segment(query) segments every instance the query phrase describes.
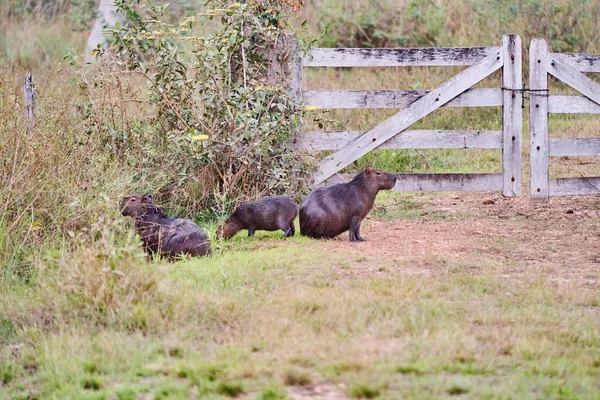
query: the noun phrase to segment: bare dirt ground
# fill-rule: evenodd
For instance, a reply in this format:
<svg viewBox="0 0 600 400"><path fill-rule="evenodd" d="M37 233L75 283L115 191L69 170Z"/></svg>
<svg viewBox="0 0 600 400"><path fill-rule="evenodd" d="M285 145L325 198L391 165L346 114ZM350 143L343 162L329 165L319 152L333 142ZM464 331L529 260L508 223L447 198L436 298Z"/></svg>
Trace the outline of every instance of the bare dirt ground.
<svg viewBox="0 0 600 400"><path fill-rule="evenodd" d="M473 266L490 264L511 267L506 269L511 275L542 268L553 270L554 279L584 279L591 285L597 285L600 268L600 196L586 196L551 198L548 203L534 203L528 198L505 198L499 195L463 194L446 194L442 195L423 195L410 205L412 214L394 211L406 208L406 204L396 203L385 207L383 216L378 216L378 209L364 223L361 232L368 241L363 243L350 243L345 233L329 245L332 252L396 261L416 272L425 273L436 273L440 265L446 263L463 264ZM578 268L563 268L575 265Z"/></svg>

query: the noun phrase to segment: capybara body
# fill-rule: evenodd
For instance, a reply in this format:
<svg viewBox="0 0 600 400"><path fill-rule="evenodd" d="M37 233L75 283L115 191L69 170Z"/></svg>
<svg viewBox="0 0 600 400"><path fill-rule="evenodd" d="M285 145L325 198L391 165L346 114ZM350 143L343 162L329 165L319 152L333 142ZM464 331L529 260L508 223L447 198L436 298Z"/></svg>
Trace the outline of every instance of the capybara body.
<svg viewBox="0 0 600 400"><path fill-rule="evenodd" d="M180 255L203 256L211 254L209 239L203 230L190 220L186 219L168 217L154 204L151 195L142 196L128 196L121 199L120 208L122 215L134 217L135 223L135 228L141 238L145 250L149 255L156 254L171 260Z"/></svg>
<svg viewBox="0 0 600 400"><path fill-rule="evenodd" d="M256 230L274 231L281 230L284 232L284 238L295 235L294 220L297 216L298 210L296 204L290 199L284 196L273 196L239 205L233 213L226 220L216 233L226 239L230 238L241 230L248 229L248 237L253 236Z"/></svg>
<svg viewBox="0 0 600 400"><path fill-rule="evenodd" d="M373 207L376 196L379 191L392 189L396 185L397 175L369 168L359 173L351 182L316 189L305 198L300 208L300 231L302 235L317 238L332 238L348 230L352 242L365 241L360 234L360 224Z"/></svg>

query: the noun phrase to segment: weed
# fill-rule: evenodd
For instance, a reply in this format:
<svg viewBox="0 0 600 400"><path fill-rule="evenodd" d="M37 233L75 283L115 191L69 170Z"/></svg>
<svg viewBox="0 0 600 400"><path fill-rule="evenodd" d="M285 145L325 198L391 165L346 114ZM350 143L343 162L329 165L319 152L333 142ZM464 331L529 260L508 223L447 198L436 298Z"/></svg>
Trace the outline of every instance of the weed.
<svg viewBox="0 0 600 400"><path fill-rule="evenodd" d="M262 390L258 395L257 400L284 400L288 399L287 391L279 385L274 384Z"/></svg>
<svg viewBox="0 0 600 400"><path fill-rule="evenodd" d="M351 386L349 390L350 397L361 399L361 398L372 399L378 397L381 393L380 389L371 385L365 384L356 384Z"/></svg>
<svg viewBox="0 0 600 400"><path fill-rule="evenodd" d="M308 373L298 368L287 368L284 373L284 381L285 385L292 386L304 386L310 384L312 380Z"/></svg>
<svg viewBox="0 0 600 400"><path fill-rule="evenodd" d="M81 385L84 389L97 391L101 389L103 385L102 381L97 377L95 376L88 376L84 378L83 378L81 382Z"/></svg>
<svg viewBox="0 0 600 400"><path fill-rule="evenodd" d="M177 346L176 347L172 347L166 350L169 357L179 358L183 358L184 354L184 352L182 348Z"/></svg>
<svg viewBox="0 0 600 400"><path fill-rule="evenodd" d="M231 397L235 397L245 392L243 386L240 382L222 381L217 385L216 391L217 393Z"/></svg>
<svg viewBox="0 0 600 400"><path fill-rule="evenodd" d="M0 366L0 381L3 385L7 385L8 384L15 378L17 370L16 366L12 363L5 363L3 362Z"/></svg>
<svg viewBox="0 0 600 400"><path fill-rule="evenodd" d="M133 389L129 388L122 388L115 391L115 394L118 400L135 400L138 398L137 391Z"/></svg>
<svg viewBox="0 0 600 400"><path fill-rule="evenodd" d="M417 375L422 375L426 373L425 369L422 366L418 365L414 365L408 364L406 365L402 365L398 366L395 368L395 372L405 375L410 375L408 374Z"/></svg>
<svg viewBox="0 0 600 400"><path fill-rule="evenodd" d="M447 389L447 393L452 396L456 396L468 393L469 391L470 390L466 387L455 383Z"/></svg>
<svg viewBox="0 0 600 400"><path fill-rule="evenodd" d="M84 372L88 373L89 374L95 374L100 373L100 369L97 364L98 363L94 362L88 361L90 362L84 362L83 367Z"/></svg>

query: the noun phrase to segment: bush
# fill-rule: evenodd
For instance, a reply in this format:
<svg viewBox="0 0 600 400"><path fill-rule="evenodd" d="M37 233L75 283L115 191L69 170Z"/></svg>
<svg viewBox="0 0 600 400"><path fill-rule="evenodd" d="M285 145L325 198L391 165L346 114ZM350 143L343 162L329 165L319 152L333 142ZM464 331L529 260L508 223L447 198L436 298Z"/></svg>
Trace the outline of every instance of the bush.
<svg viewBox="0 0 600 400"><path fill-rule="evenodd" d="M297 35L289 36L284 31L287 15L278 3L244 2L207 10L190 17L175 25L164 22L165 6L149 6L137 7L132 0L120 0L115 5L128 17L126 26L111 31L114 40L107 50L99 49L101 62L92 78L82 72L80 84L89 101L79 106L90 135L102 137L115 155L141 169L171 171L154 189L165 198L176 192L187 193L183 202L187 209L210 209L221 213L237 200L284 192L292 196L299 191L307 169L304 156L290 150L290 139L300 122L302 110L288 86L288 61L293 62L297 50L299 57L310 45ZM222 23L210 34L196 36L196 25L218 17ZM135 108L121 102L98 102L112 90L117 98L134 98L138 103ZM140 80L148 86L142 89Z"/></svg>

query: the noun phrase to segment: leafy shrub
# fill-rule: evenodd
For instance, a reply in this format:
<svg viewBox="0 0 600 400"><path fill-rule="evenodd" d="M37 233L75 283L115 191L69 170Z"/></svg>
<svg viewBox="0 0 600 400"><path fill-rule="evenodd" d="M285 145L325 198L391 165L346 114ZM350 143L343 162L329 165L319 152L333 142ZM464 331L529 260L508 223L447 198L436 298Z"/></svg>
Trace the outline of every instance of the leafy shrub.
<svg viewBox="0 0 600 400"><path fill-rule="evenodd" d="M275 2L242 2L206 10L174 25L164 22L165 6L153 5L137 6L135 1L122 0L115 3L129 21L125 26L112 30L113 42L108 50L99 49L101 61L93 78L82 72L79 83L89 100L79 105L89 133L104 138L103 142L115 156L134 164L141 169L168 171L163 182L153 189L166 197L175 192L189 193L183 206L194 209L210 208L221 212L237 199L282 192L292 195L302 189L306 168L305 158L297 152L290 151L291 137L301 121L302 109L288 86L289 63L304 52L310 44L297 35L289 36L285 31L287 12ZM196 25L218 17L222 23L209 34L199 36L195 33ZM117 98L135 98L136 107L120 102L98 102L112 90Z"/></svg>

